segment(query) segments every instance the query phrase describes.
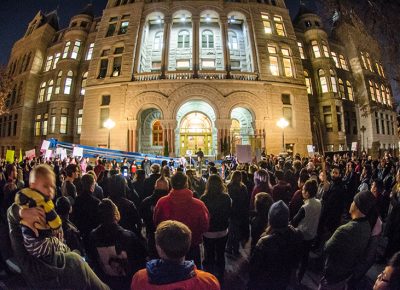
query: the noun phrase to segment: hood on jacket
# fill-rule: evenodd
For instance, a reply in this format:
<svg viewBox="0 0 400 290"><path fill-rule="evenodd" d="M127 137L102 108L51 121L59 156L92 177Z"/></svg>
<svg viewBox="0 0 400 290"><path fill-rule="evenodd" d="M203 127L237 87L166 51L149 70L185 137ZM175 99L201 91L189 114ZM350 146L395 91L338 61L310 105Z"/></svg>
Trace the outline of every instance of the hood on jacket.
<svg viewBox="0 0 400 290"><path fill-rule="evenodd" d="M146 263L146 269L149 279L150 284L161 285L169 284L190 279L196 275L195 270L195 266L193 261L185 261L181 264L176 263L159 259L155 259L157 260L152 260Z"/></svg>

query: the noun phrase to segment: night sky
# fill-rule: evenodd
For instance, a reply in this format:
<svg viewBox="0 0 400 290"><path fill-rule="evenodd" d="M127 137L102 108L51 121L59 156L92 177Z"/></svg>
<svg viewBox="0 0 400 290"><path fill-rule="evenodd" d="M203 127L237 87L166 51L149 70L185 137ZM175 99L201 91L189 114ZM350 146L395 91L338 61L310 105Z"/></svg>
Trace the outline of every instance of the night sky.
<svg viewBox="0 0 400 290"><path fill-rule="evenodd" d="M0 0L0 64L7 64L8 60L13 44L25 34L28 24L40 9L44 13L52 11L58 8L58 13L60 21L60 28L66 27L69 23L70 18L78 13L88 2L93 2L96 16L100 16L107 3L107 0L31 0ZM299 0L286 0L287 6L289 7L292 18L296 14L299 6Z"/></svg>

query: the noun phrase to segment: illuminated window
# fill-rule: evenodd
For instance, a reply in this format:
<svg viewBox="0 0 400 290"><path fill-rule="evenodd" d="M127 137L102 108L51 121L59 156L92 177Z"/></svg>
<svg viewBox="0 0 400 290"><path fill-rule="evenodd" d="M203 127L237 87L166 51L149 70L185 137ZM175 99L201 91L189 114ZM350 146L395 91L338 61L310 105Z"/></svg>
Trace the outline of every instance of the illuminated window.
<svg viewBox="0 0 400 290"><path fill-rule="evenodd" d="M372 72L373 72L372 65L372 64L369 53L367 53L365 54L368 66L368 69Z"/></svg>
<svg viewBox="0 0 400 290"><path fill-rule="evenodd" d="M381 93L383 102L386 106L387 103L387 99L386 92L384 85L381 85Z"/></svg>
<svg viewBox="0 0 400 290"><path fill-rule="evenodd" d="M157 120L153 123L152 130L152 134L153 138L152 142L153 146L162 146L163 144L163 129L159 120Z"/></svg>
<svg viewBox="0 0 400 290"><path fill-rule="evenodd" d="M157 32L155 35L153 45L153 50L156 51L160 51L162 48L163 37L163 33L161 32Z"/></svg>
<svg viewBox="0 0 400 290"><path fill-rule="evenodd" d="M36 136L40 136L41 134L41 115L36 115L35 123L35 127L34 134Z"/></svg>
<svg viewBox="0 0 400 290"><path fill-rule="evenodd" d="M73 59L77 59L79 52L81 44L81 41L77 40L77 42L76 40L71 54L71 58Z"/></svg>
<svg viewBox="0 0 400 290"><path fill-rule="evenodd" d="M332 89L333 92L337 93L338 91L337 85L336 78L335 74L333 70L330 70L331 79Z"/></svg>
<svg viewBox="0 0 400 290"><path fill-rule="evenodd" d="M83 109L79 109L78 111L77 124L77 130L76 132L78 135L81 134L82 127L82 123Z"/></svg>
<svg viewBox="0 0 400 290"><path fill-rule="evenodd" d="M40 87L38 101L38 103L40 103L44 101L45 92L46 88L46 84L47 83L43 82Z"/></svg>
<svg viewBox="0 0 400 290"><path fill-rule="evenodd" d="M361 52L362 65L364 69L368 69L367 64L366 57L364 52Z"/></svg>
<svg viewBox="0 0 400 290"><path fill-rule="evenodd" d="M68 94L67 95L71 93L71 91L73 75L72 71L68 71L67 76L65 82L64 90L64 94Z"/></svg>
<svg viewBox="0 0 400 290"><path fill-rule="evenodd" d="M202 48L214 48L214 37L213 33L209 30L204 30L202 34Z"/></svg>
<svg viewBox="0 0 400 290"><path fill-rule="evenodd" d="M49 81L47 89L46 100L46 101L50 101L51 99L52 94L53 90L53 80Z"/></svg>
<svg viewBox="0 0 400 290"><path fill-rule="evenodd" d="M107 75L108 64L108 60L106 57L105 59L101 59L100 64L100 68L98 78L101 79L105 78L106 74Z"/></svg>
<svg viewBox="0 0 400 290"><path fill-rule="evenodd" d="M304 49L303 48L303 44L301 42L297 42L300 53L301 59L305 59Z"/></svg>
<svg viewBox="0 0 400 290"><path fill-rule="evenodd" d="M237 34L235 32L231 31L228 32L229 44L229 49L231 50L235 50L239 49Z"/></svg>
<svg viewBox="0 0 400 290"><path fill-rule="evenodd" d="M340 54L339 56L341 67L345 70L349 70L347 63L343 55Z"/></svg>
<svg viewBox="0 0 400 290"><path fill-rule="evenodd" d="M84 96L85 94L85 90L87 82L88 72L85 72L83 75L81 84L81 88L80 95Z"/></svg>
<svg viewBox="0 0 400 290"><path fill-rule="evenodd" d="M55 69L60 58L61 54L62 53L56 53L55 55L53 64L52 69Z"/></svg>
<svg viewBox="0 0 400 290"><path fill-rule="evenodd" d="M269 57L270 65L269 63L270 70L272 75L277 76L279 76L279 67L278 56L272 54L277 54L277 52L276 47L272 46L268 46Z"/></svg>
<svg viewBox="0 0 400 290"><path fill-rule="evenodd" d="M189 69L190 67L190 60L188 59L184 59L186 60L177 60L176 63L176 67L179 69Z"/></svg>
<svg viewBox="0 0 400 290"><path fill-rule="evenodd" d="M93 55L94 45L94 43L91 43L88 50L86 57L86 60L91 60Z"/></svg>
<svg viewBox="0 0 400 290"><path fill-rule="evenodd" d="M317 41L312 41L311 43L315 59L316 58L322 57L321 56L320 49Z"/></svg>
<svg viewBox="0 0 400 290"><path fill-rule="evenodd" d="M126 34L128 29L129 23L129 21L122 21L120 27L119 31L118 32L119 35Z"/></svg>
<svg viewBox="0 0 400 290"><path fill-rule="evenodd" d="M327 93L328 91L328 86L327 77L325 75L325 71L321 69L318 72L318 77L319 75L320 82L322 93Z"/></svg>
<svg viewBox="0 0 400 290"><path fill-rule="evenodd" d="M55 94L59 94L61 89L62 75L62 71L60 71L57 76L55 90Z"/></svg>
<svg viewBox="0 0 400 290"><path fill-rule="evenodd" d="M122 58L120 55L119 57L115 57L113 63L113 68L112 77L114 77L119 76L121 72Z"/></svg>
<svg viewBox="0 0 400 290"><path fill-rule="evenodd" d="M376 97L378 102L381 103L382 103L382 101L380 89L378 84L376 83L375 82Z"/></svg>
<svg viewBox="0 0 400 290"><path fill-rule="evenodd" d="M333 60L334 60L335 64L336 67L339 68L340 68L340 66L338 58L336 52L331 51L331 55Z"/></svg>
<svg viewBox="0 0 400 290"><path fill-rule="evenodd" d="M68 41L65 46L64 49L62 58L67 58L68 56L69 50L69 46L70 48L71 43L72 42Z"/></svg>
<svg viewBox="0 0 400 290"><path fill-rule="evenodd" d="M61 116L60 121L60 134L65 134L67 133L68 117L66 116Z"/></svg>
<svg viewBox="0 0 400 290"><path fill-rule="evenodd" d="M381 72L383 77L386 78L383 67L380 63L379 67L380 65Z"/></svg>
<svg viewBox="0 0 400 290"><path fill-rule="evenodd" d="M352 86L350 82L348 81L346 81L347 90L348 94L348 97L350 101L354 101L354 95Z"/></svg>
<svg viewBox="0 0 400 290"><path fill-rule="evenodd" d="M178 42L177 47L180 48L189 48L190 46L190 41L189 37L190 35L188 31L186 30L180 30L178 34Z"/></svg>
<svg viewBox="0 0 400 290"><path fill-rule="evenodd" d="M290 55L290 53L289 49L283 49L282 47L281 51L283 56L283 65L285 76L289 77L293 77L293 72L292 63Z"/></svg>
<svg viewBox="0 0 400 290"><path fill-rule="evenodd" d="M46 136L48 131L48 113L45 113L43 117L42 128L42 135Z"/></svg>
<svg viewBox="0 0 400 290"><path fill-rule="evenodd" d="M392 106L391 96L389 88L387 86L386 90L386 94L389 107L390 106Z"/></svg>
<svg viewBox="0 0 400 290"><path fill-rule="evenodd" d="M214 69L215 67L215 60L213 59L202 59L202 69Z"/></svg>
<svg viewBox="0 0 400 290"><path fill-rule="evenodd" d="M52 64L53 58L53 56L48 56L46 62L46 63L44 71L46 72L50 70Z"/></svg>
<svg viewBox="0 0 400 290"><path fill-rule="evenodd" d="M270 19L268 14L262 13L261 12L261 17L263 22L264 30L265 33L268 34L272 34L272 27Z"/></svg>
<svg viewBox="0 0 400 290"><path fill-rule="evenodd" d="M305 81L307 89L308 94L312 95L311 94L313 93L312 89L311 78L310 79L309 75L307 71L304 71Z"/></svg>
<svg viewBox="0 0 400 290"><path fill-rule="evenodd" d="M338 79L339 87L339 93L341 98L344 99L346 98L345 93L345 87L343 82L341 78Z"/></svg>
<svg viewBox="0 0 400 290"><path fill-rule="evenodd" d="M286 35L284 27L284 24L281 16L279 16L275 15L273 18L275 26L276 33L280 36L284 36Z"/></svg>
<svg viewBox="0 0 400 290"><path fill-rule="evenodd" d="M330 57L328 47L326 43L326 42L323 41L322 44L324 56L328 58Z"/></svg>
<svg viewBox="0 0 400 290"><path fill-rule="evenodd" d="M371 81L369 81L369 85L371 97L373 101L376 101L375 91L373 82Z"/></svg>

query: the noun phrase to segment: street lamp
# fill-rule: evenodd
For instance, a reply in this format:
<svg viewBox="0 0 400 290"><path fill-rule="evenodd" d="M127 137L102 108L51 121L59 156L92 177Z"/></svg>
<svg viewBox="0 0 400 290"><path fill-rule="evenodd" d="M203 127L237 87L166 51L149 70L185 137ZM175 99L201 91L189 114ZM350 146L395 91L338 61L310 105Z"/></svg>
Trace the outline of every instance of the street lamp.
<svg viewBox="0 0 400 290"><path fill-rule="evenodd" d="M282 152L285 153L286 151L284 137L284 130L289 124L289 122L284 118L280 118L277 123L277 126L281 128L282 130Z"/></svg>
<svg viewBox="0 0 400 290"><path fill-rule="evenodd" d="M104 127L108 129L108 149L110 149L110 134L111 128L112 130L115 126L115 122L111 119L110 118L106 120L103 124Z"/></svg>
<svg viewBox="0 0 400 290"><path fill-rule="evenodd" d="M360 129L360 130L362 133L362 144L363 152L365 152L365 141L364 134L366 130L366 127L363 125Z"/></svg>

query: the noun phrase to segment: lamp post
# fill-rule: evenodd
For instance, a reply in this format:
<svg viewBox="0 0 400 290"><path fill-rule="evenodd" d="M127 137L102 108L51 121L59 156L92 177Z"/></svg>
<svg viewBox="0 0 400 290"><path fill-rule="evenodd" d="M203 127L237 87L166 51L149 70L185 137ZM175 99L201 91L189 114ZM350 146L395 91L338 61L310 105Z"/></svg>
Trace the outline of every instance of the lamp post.
<svg viewBox="0 0 400 290"><path fill-rule="evenodd" d="M284 153L286 152L284 136L284 130L289 124L289 122L284 118L280 118L277 123L277 126L281 128L282 130L282 152Z"/></svg>
<svg viewBox="0 0 400 290"><path fill-rule="evenodd" d="M362 133L362 146L364 153L365 151L365 141L364 134L366 130L366 127L363 125L360 129L360 130Z"/></svg>
<svg viewBox="0 0 400 290"><path fill-rule="evenodd" d="M110 136L111 128L112 130L115 126L115 122L111 119L110 118L106 120L103 124L104 127L108 129L108 149L110 149Z"/></svg>

